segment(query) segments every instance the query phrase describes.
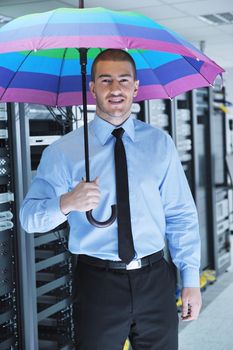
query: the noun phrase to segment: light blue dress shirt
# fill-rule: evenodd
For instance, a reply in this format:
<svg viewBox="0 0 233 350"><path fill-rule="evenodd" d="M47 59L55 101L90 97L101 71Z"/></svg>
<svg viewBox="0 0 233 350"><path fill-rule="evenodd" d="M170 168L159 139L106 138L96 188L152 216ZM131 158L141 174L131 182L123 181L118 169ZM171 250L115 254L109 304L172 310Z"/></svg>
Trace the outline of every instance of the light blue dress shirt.
<svg viewBox="0 0 233 350"><path fill-rule="evenodd" d="M129 117L122 126L125 130L123 138L127 159L129 183L129 191L132 227L136 258L141 258L164 248L166 237L173 261L180 271L183 285L187 287L199 287L200 243L197 214L195 205L185 175L172 139L164 131ZM20 213L21 224L27 233L40 232L46 232L56 227L68 219L70 227L69 246L70 251L75 254L84 254L104 259L119 260L118 254L117 221L107 228L98 228L93 226L87 221L85 213L73 211L67 217L61 212L59 204L61 195L73 189L85 176L83 133L83 128L78 128L55 142L44 150L41 161L28 193L23 202ZM108 219L111 213L111 205L116 203L114 152L115 137L111 133L115 126L96 116L94 120L89 123L89 146L91 179L100 178L99 184L101 193L100 205L93 211L93 215L99 222Z"/></svg>

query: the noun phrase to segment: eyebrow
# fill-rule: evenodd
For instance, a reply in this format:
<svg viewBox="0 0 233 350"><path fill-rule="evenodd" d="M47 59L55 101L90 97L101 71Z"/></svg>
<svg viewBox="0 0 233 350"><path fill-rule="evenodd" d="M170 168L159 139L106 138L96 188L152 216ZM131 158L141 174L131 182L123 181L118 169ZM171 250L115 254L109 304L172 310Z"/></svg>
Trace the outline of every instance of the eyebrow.
<svg viewBox="0 0 233 350"><path fill-rule="evenodd" d="M98 78L106 78L106 77L110 78L113 76L109 74L102 74L97 77ZM131 74L122 74L118 76L121 78L124 77L133 77L133 75Z"/></svg>

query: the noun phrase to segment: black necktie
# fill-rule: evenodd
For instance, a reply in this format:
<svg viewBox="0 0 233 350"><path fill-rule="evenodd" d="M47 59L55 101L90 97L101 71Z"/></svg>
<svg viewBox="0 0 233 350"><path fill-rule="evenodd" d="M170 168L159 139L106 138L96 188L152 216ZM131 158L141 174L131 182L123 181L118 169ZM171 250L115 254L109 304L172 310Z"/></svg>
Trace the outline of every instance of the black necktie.
<svg viewBox="0 0 233 350"><path fill-rule="evenodd" d="M127 168L127 163L124 145L122 141L122 137L124 132L124 128L119 128L113 130L112 134L116 137L115 148L115 162L116 184L117 210L118 232L118 253L121 260L127 264L134 258L135 254L131 226L130 208L129 201L128 175Z"/></svg>

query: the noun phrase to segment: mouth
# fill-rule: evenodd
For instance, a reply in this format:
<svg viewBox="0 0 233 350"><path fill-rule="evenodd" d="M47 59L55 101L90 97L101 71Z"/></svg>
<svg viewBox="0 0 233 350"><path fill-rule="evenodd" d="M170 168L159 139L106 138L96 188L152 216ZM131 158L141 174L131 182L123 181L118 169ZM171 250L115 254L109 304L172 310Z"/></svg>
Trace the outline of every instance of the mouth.
<svg viewBox="0 0 233 350"><path fill-rule="evenodd" d="M118 105L124 102L124 98L122 97L112 97L108 99L108 102L113 105Z"/></svg>

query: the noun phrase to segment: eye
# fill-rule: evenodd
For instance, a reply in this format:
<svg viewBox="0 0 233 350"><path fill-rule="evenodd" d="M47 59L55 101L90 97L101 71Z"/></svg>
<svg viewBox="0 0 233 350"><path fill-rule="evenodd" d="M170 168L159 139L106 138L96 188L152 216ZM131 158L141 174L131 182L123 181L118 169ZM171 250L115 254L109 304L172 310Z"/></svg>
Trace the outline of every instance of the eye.
<svg viewBox="0 0 233 350"><path fill-rule="evenodd" d="M110 84L111 83L111 79L106 78L100 81L105 84Z"/></svg>

